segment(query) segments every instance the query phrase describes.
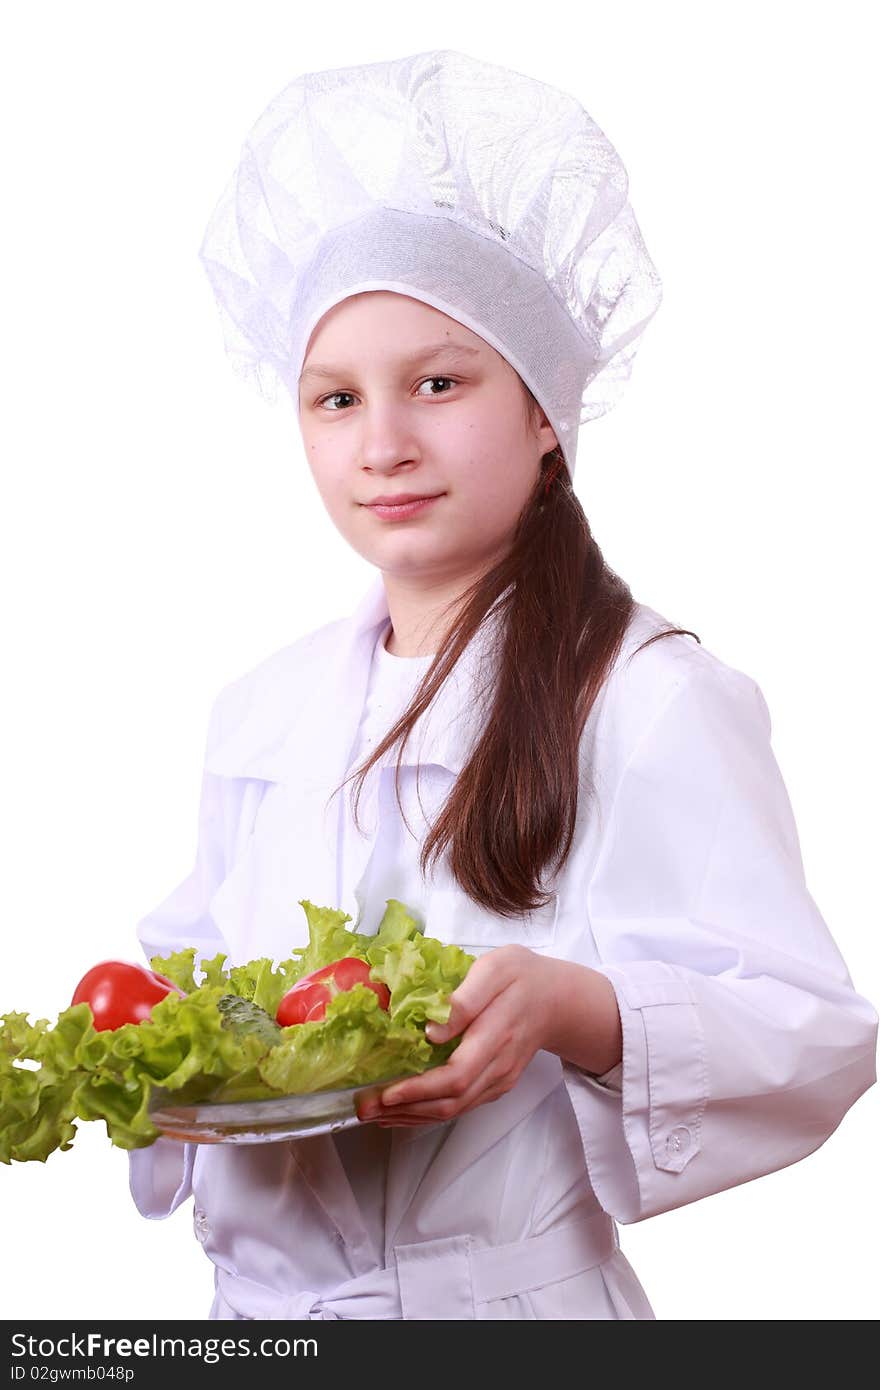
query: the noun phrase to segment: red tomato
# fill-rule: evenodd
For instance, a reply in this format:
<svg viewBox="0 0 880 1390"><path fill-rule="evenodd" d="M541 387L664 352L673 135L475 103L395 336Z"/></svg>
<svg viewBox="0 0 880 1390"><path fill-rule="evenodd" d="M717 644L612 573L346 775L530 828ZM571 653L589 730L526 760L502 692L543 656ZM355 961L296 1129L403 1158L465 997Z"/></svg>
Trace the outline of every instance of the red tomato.
<svg viewBox="0 0 880 1390"><path fill-rule="evenodd" d="M170 980L141 965L115 960L106 960L98 964L86 973L77 986L71 1001L73 1005L83 1002L90 1004L96 1030L115 1029L126 1023L138 1023L149 1018L153 1007L170 993L184 994Z"/></svg>
<svg viewBox="0 0 880 1390"><path fill-rule="evenodd" d="M371 964L359 958L347 957L302 977L281 999L275 1018L282 1027L323 1019L329 1002L337 994L348 990L358 983L364 984L377 995L381 1007L387 1011L390 1003L390 992L383 983L369 979Z"/></svg>

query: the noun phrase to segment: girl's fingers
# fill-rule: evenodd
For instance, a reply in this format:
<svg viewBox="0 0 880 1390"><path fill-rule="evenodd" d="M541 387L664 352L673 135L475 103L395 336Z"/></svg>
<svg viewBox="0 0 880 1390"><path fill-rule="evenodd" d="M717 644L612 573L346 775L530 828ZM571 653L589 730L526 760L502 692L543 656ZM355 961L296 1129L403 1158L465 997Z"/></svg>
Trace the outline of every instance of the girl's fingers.
<svg viewBox="0 0 880 1390"><path fill-rule="evenodd" d="M505 1094L515 1080L509 1073L501 1076L486 1071L460 1096L444 1096L433 1100L409 1103L397 1113L393 1107L383 1111L378 1118L379 1124L418 1123L445 1121Z"/></svg>
<svg viewBox="0 0 880 1390"><path fill-rule="evenodd" d="M511 983L511 971L521 959L516 953L521 948L515 946L496 948L475 960L464 980L450 996L451 1014L445 1025L432 1023L426 1032L430 1041L439 1043L448 1041L470 1028L473 1023Z"/></svg>
<svg viewBox="0 0 880 1390"><path fill-rule="evenodd" d="M390 1086L381 1093L382 1108L399 1104L412 1108L416 1105L436 1099L460 1098L465 1096L478 1080L484 1079L488 1069L494 1065L496 1069L499 1055L506 1046L508 1032L502 1010L494 1019L482 1015L472 1023L450 1060L443 1065Z"/></svg>
<svg viewBox="0 0 880 1390"><path fill-rule="evenodd" d="M492 1004L474 1016L452 1058L443 1065L390 1086L363 1113L363 1119L394 1123L410 1116L416 1121L445 1120L503 1094L510 1086L504 1079L513 1073L512 1057L524 1049L520 1040L511 1052L511 1007L508 980L500 984L498 976L473 979L472 990L494 990ZM494 955L500 959L509 948L499 948L476 961L466 980L456 993L460 995L475 974L476 967ZM520 1059L524 1065L535 1050L532 1046L528 1056Z"/></svg>
<svg viewBox="0 0 880 1390"><path fill-rule="evenodd" d="M393 1085L381 1093L382 1109L396 1105L409 1105L464 1093L482 1069L479 1060L474 1058L475 1049L473 1040L467 1038L461 1043L450 1061L418 1076Z"/></svg>

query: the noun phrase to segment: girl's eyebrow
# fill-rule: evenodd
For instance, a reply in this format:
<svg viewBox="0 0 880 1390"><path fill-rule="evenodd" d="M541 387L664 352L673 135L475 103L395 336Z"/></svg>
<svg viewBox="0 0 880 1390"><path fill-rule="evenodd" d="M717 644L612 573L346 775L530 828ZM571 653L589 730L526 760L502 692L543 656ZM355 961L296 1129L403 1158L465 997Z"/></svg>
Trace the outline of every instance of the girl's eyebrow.
<svg viewBox="0 0 880 1390"><path fill-rule="evenodd" d="M478 350L468 345L443 342L427 346L408 358L400 360L399 366L413 366L441 356L454 359L472 358L481 356ZM301 381L309 377L335 379L340 378L347 373L345 369L323 364L313 364L303 370L300 377Z"/></svg>

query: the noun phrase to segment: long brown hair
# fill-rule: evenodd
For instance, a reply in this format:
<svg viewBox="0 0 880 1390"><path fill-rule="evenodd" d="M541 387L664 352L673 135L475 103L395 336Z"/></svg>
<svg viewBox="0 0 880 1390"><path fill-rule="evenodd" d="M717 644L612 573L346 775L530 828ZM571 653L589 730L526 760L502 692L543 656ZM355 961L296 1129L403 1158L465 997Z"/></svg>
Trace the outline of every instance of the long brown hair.
<svg viewBox="0 0 880 1390"><path fill-rule="evenodd" d="M636 605L628 585L606 564L573 487L559 448L543 456L539 478L521 513L509 549L501 559L452 602L460 608L409 705L368 758L340 786L356 778L355 819L365 779L373 765L401 739L394 780L401 812L399 772L404 749L417 719L426 710L493 605L499 609L494 695L482 734L424 842L419 860L422 875L448 847L449 869L464 892L477 903L502 916L513 917L546 905L551 897L540 885L548 863L556 874L568 856L575 832L580 779L580 739L587 717L619 652ZM544 418L533 394L524 386L527 424ZM664 636L679 634L700 638L688 630L676 628L653 634L637 651Z"/></svg>

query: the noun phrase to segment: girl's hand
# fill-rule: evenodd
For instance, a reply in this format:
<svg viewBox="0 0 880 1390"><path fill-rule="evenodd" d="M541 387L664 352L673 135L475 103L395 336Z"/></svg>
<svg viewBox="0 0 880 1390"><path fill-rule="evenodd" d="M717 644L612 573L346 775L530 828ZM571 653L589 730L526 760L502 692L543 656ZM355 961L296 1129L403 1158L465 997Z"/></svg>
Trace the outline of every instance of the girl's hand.
<svg viewBox="0 0 880 1390"><path fill-rule="evenodd" d="M358 1112L361 1120L377 1119L379 1125L422 1125L451 1119L510 1091L534 1055L552 1037L554 1013L558 1008L566 962L537 954L523 945L511 944L486 952L475 960L462 983L449 998L453 1009L446 1025L428 1023L425 1033L431 1043L441 1043L464 1033L464 1038L446 1064L392 1085Z"/></svg>

